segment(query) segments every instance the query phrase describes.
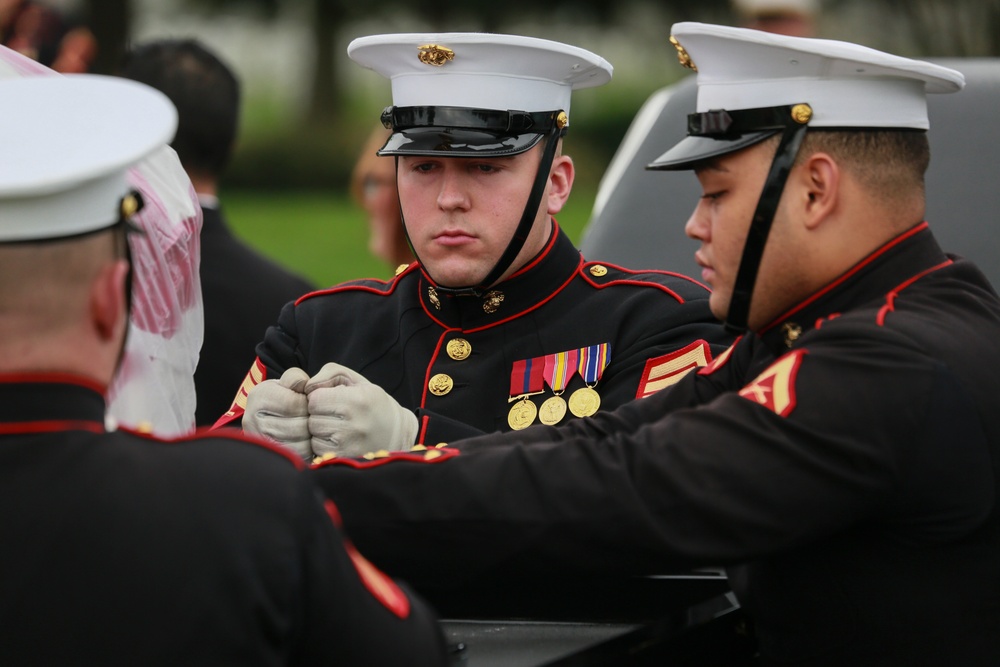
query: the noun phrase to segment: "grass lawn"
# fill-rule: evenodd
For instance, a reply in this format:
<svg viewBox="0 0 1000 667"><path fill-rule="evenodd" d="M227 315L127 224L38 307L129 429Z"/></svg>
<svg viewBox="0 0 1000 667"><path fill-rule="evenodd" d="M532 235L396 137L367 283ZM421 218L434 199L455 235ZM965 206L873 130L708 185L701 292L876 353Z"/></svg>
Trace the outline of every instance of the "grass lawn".
<svg viewBox="0 0 1000 667"><path fill-rule="evenodd" d="M310 279L319 287L329 286L346 280L365 277L390 278L393 272L367 251L367 233L364 214L347 195L322 192L289 193L281 192L225 191L222 196L224 211L235 233L265 254ZM557 217L560 224L574 242L579 243L583 229L590 215L594 193L576 188L569 203Z"/></svg>

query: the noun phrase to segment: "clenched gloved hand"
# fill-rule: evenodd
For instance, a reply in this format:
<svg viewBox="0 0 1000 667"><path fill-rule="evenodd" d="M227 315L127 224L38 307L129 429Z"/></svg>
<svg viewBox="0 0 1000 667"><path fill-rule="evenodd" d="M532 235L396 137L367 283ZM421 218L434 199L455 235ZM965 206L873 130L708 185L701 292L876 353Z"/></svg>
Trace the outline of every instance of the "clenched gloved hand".
<svg viewBox="0 0 1000 667"><path fill-rule="evenodd" d="M354 457L379 450L398 451L411 449L419 429L415 413L402 407L381 388L349 368L333 363L328 363L305 384L305 392L308 398L309 430L312 435L311 445L314 453L319 456L329 453L339 456Z"/></svg>
<svg viewBox="0 0 1000 667"><path fill-rule="evenodd" d="M248 394L246 407L242 422L243 430L276 442L308 461L313 457L310 440L308 402L304 392L309 376L302 368L293 367L286 370L279 379L265 380L251 389Z"/></svg>

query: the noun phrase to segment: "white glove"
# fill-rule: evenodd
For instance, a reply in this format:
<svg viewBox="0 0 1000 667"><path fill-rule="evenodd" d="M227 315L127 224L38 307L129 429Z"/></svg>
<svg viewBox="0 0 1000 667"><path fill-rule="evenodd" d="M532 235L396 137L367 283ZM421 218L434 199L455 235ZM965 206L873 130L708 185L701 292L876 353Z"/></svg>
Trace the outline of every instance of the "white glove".
<svg viewBox="0 0 1000 667"><path fill-rule="evenodd" d="M350 369L334 363L327 363L304 387L308 398L309 430L312 435L312 449L318 457L331 452L338 456L355 457L379 450L398 451L411 449L419 429L415 413L402 407L381 388Z"/></svg>
<svg viewBox="0 0 1000 667"><path fill-rule="evenodd" d="M286 370L280 378L263 381L248 392L246 407L242 422L243 430L276 442L307 461L312 459L313 455L310 444L308 401L303 389L310 377L300 368L294 367Z"/></svg>

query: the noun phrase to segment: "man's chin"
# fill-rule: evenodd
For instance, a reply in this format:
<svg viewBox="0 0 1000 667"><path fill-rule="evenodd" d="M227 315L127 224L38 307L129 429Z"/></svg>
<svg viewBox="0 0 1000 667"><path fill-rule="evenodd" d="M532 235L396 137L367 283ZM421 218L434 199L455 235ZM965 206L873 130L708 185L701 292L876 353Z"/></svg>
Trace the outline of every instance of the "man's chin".
<svg viewBox="0 0 1000 667"><path fill-rule="evenodd" d="M447 288L461 288L480 285L485 276L451 272L438 270L437 272L430 267L424 267L428 274L433 278L435 283L439 286Z"/></svg>
<svg viewBox="0 0 1000 667"><path fill-rule="evenodd" d="M710 297L709 302L710 309L713 315L720 321L725 321L728 314L729 302L729 298L724 298L716 292L713 292Z"/></svg>

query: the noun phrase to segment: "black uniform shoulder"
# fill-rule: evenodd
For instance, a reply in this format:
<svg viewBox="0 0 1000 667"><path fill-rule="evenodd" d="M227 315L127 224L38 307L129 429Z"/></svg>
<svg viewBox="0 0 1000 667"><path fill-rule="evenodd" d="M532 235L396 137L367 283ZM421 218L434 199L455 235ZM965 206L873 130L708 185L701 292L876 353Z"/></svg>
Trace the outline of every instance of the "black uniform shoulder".
<svg viewBox="0 0 1000 667"><path fill-rule="evenodd" d="M606 262L596 261L586 261L580 266L579 273L583 280L593 287L602 290L610 288L631 287L647 288L658 291L681 303L693 299L707 299L710 294L709 288L690 277L674 272L646 269L642 270L630 269Z"/></svg>
<svg viewBox="0 0 1000 667"><path fill-rule="evenodd" d="M358 279L344 282L331 287L313 291L303 295L296 300L295 305L299 306L305 304L313 305L313 303L327 301L331 299L354 296L363 298L367 296L376 297L390 297L404 285L419 279L420 273L418 264L413 263L401 270L390 280L371 278Z"/></svg>
<svg viewBox="0 0 1000 667"><path fill-rule="evenodd" d="M214 430L198 429L191 435L168 439L124 429L117 431L118 435L126 439L126 444L133 447L138 443L146 446L135 448L150 457L158 457L159 463L169 467L169 461L173 461L180 468L225 472L225 478L245 477L249 474L267 477L278 477L293 476L305 469L305 464L291 453L271 442L246 434L236 428L220 428Z"/></svg>

